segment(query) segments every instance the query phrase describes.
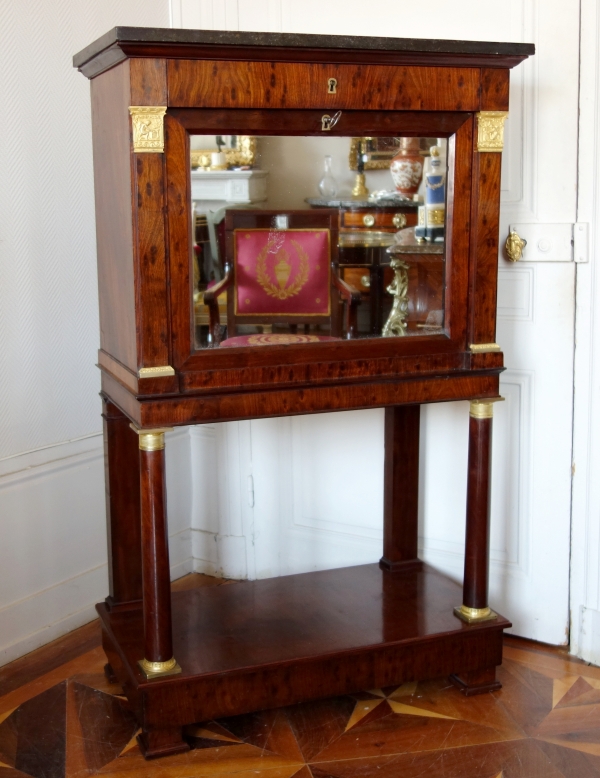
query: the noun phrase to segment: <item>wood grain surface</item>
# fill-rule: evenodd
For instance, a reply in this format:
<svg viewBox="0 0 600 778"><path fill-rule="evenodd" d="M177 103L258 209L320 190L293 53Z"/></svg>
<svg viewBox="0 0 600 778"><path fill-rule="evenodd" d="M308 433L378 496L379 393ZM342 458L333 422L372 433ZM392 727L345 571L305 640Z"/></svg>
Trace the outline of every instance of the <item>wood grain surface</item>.
<svg viewBox="0 0 600 778"><path fill-rule="evenodd" d="M152 451L139 450L142 571L143 597L142 601L144 646L142 655L138 656L138 660L144 658L151 662L165 662L173 658L170 575L168 545L166 480L164 449Z"/></svg>
<svg viewBox="0 0 600 778"><path fill-rule="evenodd" d="M169 105L175 107L196 107L290 109L319 107L325 109L451 111L474 111L479 109L479 68L403 67L372 65L368 68L350 65L261 62L232 62L222 61L168 60ZM336 94L328 94L328 80L336 77L338 84Z"/></svg>
<svg viewBox="0 0 600 778"><path fill-rule="evenodd" d="M94 165L94 179L100 315L100 347L130 370L137 373L136 320L137 313L133 254L134 248L129 116L127 108L129 104L129 62L125 62L92 81L91 88Z"/></svg>
<svg viewBox="0 0 600 778"><path fill-rule="evenodd" d="M229 715L341 693L449 674L490 669L501 663L501 631L510 624L504 618L468 626L453 615L453 607L461 595L460 587L430 568L397 573L382 571L376 564L243 583L238 585L191 591L173 595L173 648L183 674L145 682L136 664L143 647L141 610L109 613L104 605L97 606L105 629L103 643L111 665L133 704L144 730L160 729L165 724L184 724L216 716Z"/></svg>

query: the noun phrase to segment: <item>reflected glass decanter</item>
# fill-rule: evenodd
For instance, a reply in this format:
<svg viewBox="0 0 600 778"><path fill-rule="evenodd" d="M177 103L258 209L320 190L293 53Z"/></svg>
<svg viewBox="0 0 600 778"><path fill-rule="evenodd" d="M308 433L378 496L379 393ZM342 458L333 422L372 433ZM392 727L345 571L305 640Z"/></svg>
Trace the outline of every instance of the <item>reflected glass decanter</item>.
<svg viewBox="0 0 600 778"><path fill-rule="evenodd" d="M322 196L326 198L331 198L335 196L337 192L337 183L332 173L332 158L329 154L324 157L324 174L318 185L319 190Z"/></svg>

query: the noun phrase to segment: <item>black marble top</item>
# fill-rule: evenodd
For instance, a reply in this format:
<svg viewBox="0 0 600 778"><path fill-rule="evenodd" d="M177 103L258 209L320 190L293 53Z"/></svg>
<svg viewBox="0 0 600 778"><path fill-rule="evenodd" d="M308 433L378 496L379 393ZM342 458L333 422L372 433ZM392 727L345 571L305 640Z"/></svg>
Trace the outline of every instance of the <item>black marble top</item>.
<svg viewBox="0 0 600 778"><path fill-rule="evenodd" d="M387 248L386 253L393 255L441 255L445 253L445 246L443 242L424 242L426 243L407 244L397 243Z"/></svg>
<svg viewBox="0 0 600 778"><path fill-rule="evenodd" d="M182 29L132 27L116 27L73 56L74 67L80 67L106 49L119 44L143 44L190 45L259 47L287 47L315 49L345 49L416 53L479 55L494 55L523 58L535 54L535 45L526 43L440 40L413 38L398 38L334 35L322 35L287 33L242 32Z"/></svg>
<svg viewBox="0 0 600 778"><path fill-rule="evenodd" d="M366 199L359 199L350 197L340 198L316 198L305 198L305 202L312 207L343 208L368 209L395 209L407 207L417 209L421 203L408 199L392 203L388 202L377 202Z"/></svg>

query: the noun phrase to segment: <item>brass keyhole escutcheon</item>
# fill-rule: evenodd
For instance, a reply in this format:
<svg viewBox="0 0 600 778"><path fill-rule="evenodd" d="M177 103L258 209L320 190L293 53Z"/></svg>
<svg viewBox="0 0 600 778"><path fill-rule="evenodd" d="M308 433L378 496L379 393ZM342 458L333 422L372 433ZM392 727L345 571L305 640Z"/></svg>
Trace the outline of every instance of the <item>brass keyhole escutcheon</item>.
<svg viewBox="0 0 600 778"><path fill-rule="evenodd" d="M399 213L395 214L392 220L393 225L398 229L402 229L406 227L407 221L405 214Z"/></svg>
<svg viewBox="0 0 600 778"><path fill-rule="evenodd" d="M523 249L527 244L527 240L521 239L517 232L511 229L505 244L506 253L510 262L516 262L522 259Z"/></svg>
<svg viewBox="0 0 600 778"><path fill-rule="evenodd" d="M327 114L323 115L321 120L322 124L321 131L329 131L336 125L340 118L342 113L341 111L337 111L332 117Z"/></svg>
<svg viewBox="0 0 600 778"><path fill-rule="evenodd" d="M328 94L335 94L337 91L337 79L333 78L329 78L327 84L328 82Z"/></svg>

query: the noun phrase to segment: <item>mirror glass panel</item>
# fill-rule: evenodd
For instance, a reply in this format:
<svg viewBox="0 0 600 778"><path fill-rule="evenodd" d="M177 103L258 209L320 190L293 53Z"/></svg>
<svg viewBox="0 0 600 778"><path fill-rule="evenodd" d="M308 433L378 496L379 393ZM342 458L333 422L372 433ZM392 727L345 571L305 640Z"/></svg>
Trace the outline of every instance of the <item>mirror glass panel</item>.
<svg viewBox="0 0 600 778"><path fill-rule="evenodd" d="M193 217L193 316L196 349L260 346L361 338L404 338L445 333L446 227L448 163L446 138L372 138L280 136L196 136L191 136L191 182Z"/></svg>

